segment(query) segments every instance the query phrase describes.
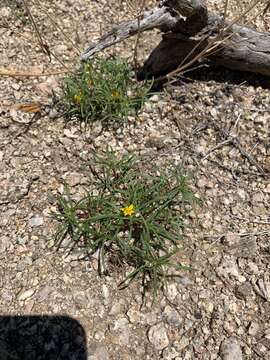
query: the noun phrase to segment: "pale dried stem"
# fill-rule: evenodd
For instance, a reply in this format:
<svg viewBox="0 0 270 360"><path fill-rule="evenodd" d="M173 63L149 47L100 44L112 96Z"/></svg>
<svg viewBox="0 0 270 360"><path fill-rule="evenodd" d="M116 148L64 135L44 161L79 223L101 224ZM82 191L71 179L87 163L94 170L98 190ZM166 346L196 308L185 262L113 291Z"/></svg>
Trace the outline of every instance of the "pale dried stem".
<svg viewBox="0 0 270 360"><path fill-rule="evenodd" d="M57 75L61 75L66 74L71 72L66 70L59 71L55 71L43 73L42 72L36 73L38 72L33 73L32 74L30 70L28 71L21 71L5 69L0 69L0 76L9 77L19 78L22 77L44 77Z"/></svg>

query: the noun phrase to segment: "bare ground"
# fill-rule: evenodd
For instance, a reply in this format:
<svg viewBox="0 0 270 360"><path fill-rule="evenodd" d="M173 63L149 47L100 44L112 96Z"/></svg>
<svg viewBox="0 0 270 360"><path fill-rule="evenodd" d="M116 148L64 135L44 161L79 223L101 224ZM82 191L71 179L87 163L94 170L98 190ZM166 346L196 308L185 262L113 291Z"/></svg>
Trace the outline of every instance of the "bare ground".
<svg viewBox="0 0 270 360"><path fill-rule="evenodd" d="M77 319L83 327L87 340L88 359L225 359L270 359L270 282L269 275L270 203L269 80L254 75L234 73L223 69L205 68L180 79L179 83L151 99L142 110L138 118L130 118L126 123L115 128L104 129L96 122L88 132L81 131L78 122L66 123L51 105L50 91L58 88L61 80L59 76L20 78L0 77L0 207L1 211L0 224L0 313L4 315L65 315ZM192 215L195 229L188 231L181 260L192 267L192 271L185 271L170 284L166 293L152 306L150 298L142 305L142 290L139 283L122 292L117 287L122 273L116 271L107 277L98 277L95 263L73 261L76 253L66 258L64 249L57 253L53 245L53 235L57 226L50 216L55 207L57 196L62 192L64 179L73 187L74 193L80 192L85 178L81 166L91 155L92 150L101 152L108 143L119 152L134 151L153 160L160 165L169 160L193 174L192 188L203 200L202 209ZM81 51L90 39L99 37L100 31L125 15L126 6L115 1L76 1L60 0L31 8L39 26L51 49L69 67L73 67L79 57L70 41L61 40L61 32L53 27L48 15L53 16ZM13 7L11 0L0 5L1 23L0 67L34 72L64 70L55 57L50 60L40 50L29 20L21 10ZM34 115L17 111L15 105L39 100L43 105L42 118L32 120ZM158 34L145 34L140 49L140 57L144 57L159 39ZM112 50L122 56L132 56L132 40ZM267 30L267 14L264 19L259 17L253 25L262 30ZM0 359L10 359L4 355L5 345L1 342ZM34 349L30 350L28 359L39 359ZM72 358L67 344L65 359ZM74 351L74 359L84 359ZM53 350L56 345L52 339L50 345Z"/></svg>

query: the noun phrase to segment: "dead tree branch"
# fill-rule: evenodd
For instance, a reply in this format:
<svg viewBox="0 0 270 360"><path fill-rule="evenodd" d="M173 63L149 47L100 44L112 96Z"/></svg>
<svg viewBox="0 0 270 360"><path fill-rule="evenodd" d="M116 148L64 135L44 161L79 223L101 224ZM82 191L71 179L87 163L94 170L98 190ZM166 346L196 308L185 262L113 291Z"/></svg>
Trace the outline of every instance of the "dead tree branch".
<svg viewBox="0 0 270 360"><path fill-rule="evenodd" d="M145 13L140 22L139 27L137 19L122 23L113 27L111 31L103 36L96 44L91 44L80 57L84 61L101 51L134 35L153 29L158 29L164 33L162 40L146 61L139 73L139 78L143 79L148 76L158 76L166 74L176 69L182 63L190 60L189 54L200 59L201 53L213 62L228 68L257 73L270 76L270 33L262 33L245 26L233 23L225 22L223 17L208 11L206 4L203 0L164 0L161 6ZM209 46L210 51L203 51Z"/></svg>

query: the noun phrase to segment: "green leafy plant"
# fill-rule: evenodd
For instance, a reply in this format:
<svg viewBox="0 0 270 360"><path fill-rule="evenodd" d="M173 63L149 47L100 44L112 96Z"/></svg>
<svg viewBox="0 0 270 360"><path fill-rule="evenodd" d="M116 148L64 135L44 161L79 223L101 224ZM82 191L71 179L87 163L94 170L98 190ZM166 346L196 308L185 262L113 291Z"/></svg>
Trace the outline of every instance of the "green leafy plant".
<svg viewBox="0 0 270 360"><path fill-rule="evenodd" d="M132 72L126 60L113 59L96 58L82 65L81 72L66 77L64 81L63 88L64 101L67 108L68 117L75 116L85 121L90 121L99 120L106 122L123 120L129 115L135 114L145 101L152 84L140 84L133 79Z"/></svg>
<svg viewBox="0 0 270 360"><path fill-rule="evenodd" d="M87 254L97 254L100 274L109 272L112 264L124 265L131 268L129 273L120 284L121 289L125 287L136 278L141 277L144 283L151 286L155 294L165 284L167 277L167 270L172 267L180 269L182 265L172 260L180 248L183 231L186 226L185 219L189 211L197 201L188 185L186 176L181 173L180 169L169 167L163 172L154 167L146 169L143 163L130 154L119 159L114 152L108 150L105 156L95 156L94 160L86 165L90 172L89 184L84 197L77 202L73 199L67 186L65 195L59 199L59 210L56 217L59 222L59 226L56 236L56 242L59 248L66 237L70 239L71 251L76 248L85 250Z"/></svg>

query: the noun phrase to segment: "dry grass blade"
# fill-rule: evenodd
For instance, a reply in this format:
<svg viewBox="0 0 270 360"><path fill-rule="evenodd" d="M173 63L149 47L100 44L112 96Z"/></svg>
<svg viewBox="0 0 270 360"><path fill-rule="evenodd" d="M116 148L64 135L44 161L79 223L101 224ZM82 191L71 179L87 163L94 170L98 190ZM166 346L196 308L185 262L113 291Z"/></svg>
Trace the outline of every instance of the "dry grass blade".
<svg viewBox="0 0 270 360"><path fill-rule="evenodd" d="M31 72L30 70L28 71L19 71L12 69L1 69L0 67L0 76L9 77L19 78L22 77L44 77L57 75L61 75L69 73L71 73L71 71L63 70L47 72L43 73L44 72Z"/></svg>
<svg viewBox="0 0 270 360"><path fill-rule="evenodd" d="M59 31L64 39L69 43L67 44L71 44L72 46L76 51L79 56L82 50L74 43L70 36L68 36L58 24L56 20L50 15L39 0L35 0L35 2L40 8L43 13L46 14L46 15L55 29Z"/></svg>
<svg viewBox="0 0 270 360"><path fill-rule="evenodd" d="M223 22L225 23L227 16L228 10L229 0L225 0L224 10L223 17Z"/></svg>
<svg viewBox="0 0 270 360"><path fill-rule="evenodd" d="M41 104L37 102L30 102L32 103L28 103L16 104L14 105L14 109L17 109L15 110L20 111L26 113L40 113L41 111Z"/></svg>
<svg viewBox="0 0 270 360"><path fill-rule="evenodd" d="M141 19L143 15L144 10L146 5L146 0L138 0L133 3L132 4L129 0L128 3L128 5L132 12L135 13L136 19L137 17L138 27L138 32L136 37L133 55L133 62L135 70L138 69L139 65L138 64L138 50L141 33L140 28Z"/></svg>
<svg viewBox="0 0 270 360"><path fill-rule="evenodd" d="M50 62L52 57L56 59L66 70L67 68L67 72L72 72L72 70L68 68L64 62L55 54L49 49L49 47L45 41L44 41L42 36L39 30L35 20L27 3L26 0L22 0L22 2L29 17L37 37L38 41L39 44L43 52L49 57L50 60Z"/></svg>
<svg viewBox="0 0 270 360"><path fill-rule="evenodd" d="M31 21L33 27L35 31L36 35L38 39L39 44L44 53L48 55L49 58L51 58L51 55L50 50L48 46L44 41L38 28L36 22L34 18L26 1L27 0L22 0L22 2L29 17Z"/></svg>

